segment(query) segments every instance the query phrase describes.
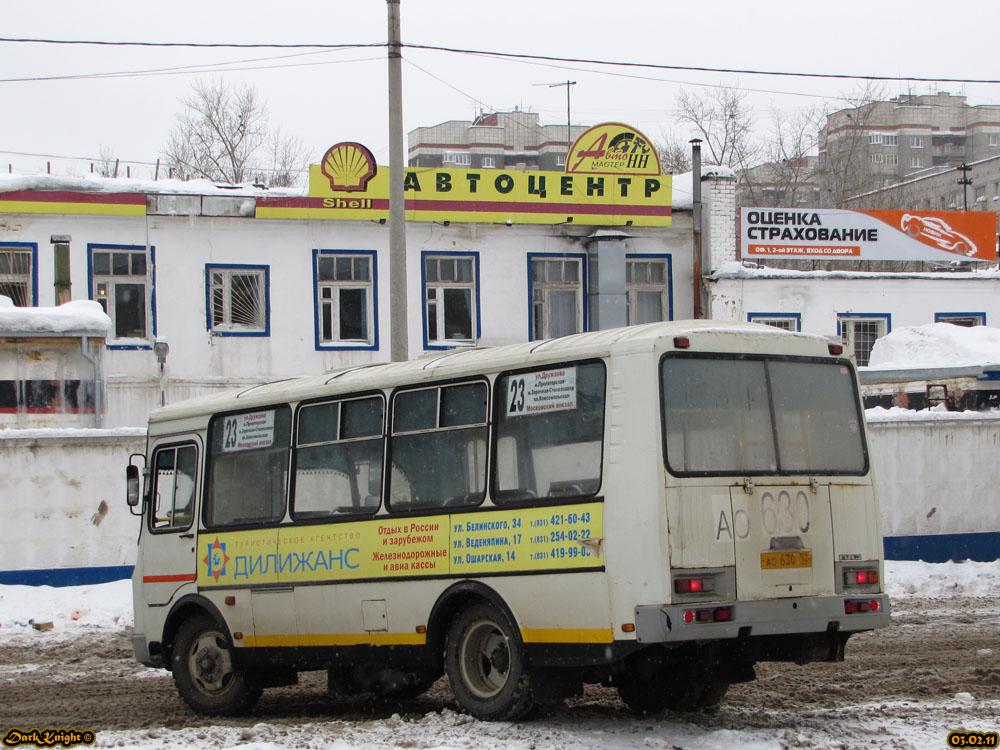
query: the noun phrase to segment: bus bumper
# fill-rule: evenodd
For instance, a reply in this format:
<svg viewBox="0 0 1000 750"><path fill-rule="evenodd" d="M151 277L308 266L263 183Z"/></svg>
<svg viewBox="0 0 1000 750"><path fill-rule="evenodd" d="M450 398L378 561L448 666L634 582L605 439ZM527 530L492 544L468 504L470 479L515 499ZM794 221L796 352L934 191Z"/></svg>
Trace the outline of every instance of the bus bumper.
<svg viewBox="0 0 1000 750"><path fill-rule="evenodd" d="M791 598L759 601L686 603L682 605L640 605L635 608L636 639L641 643L681 642L699 640L719 640L761 636L834 632L848 633L875 629L888 626L890 617L890 603L886 594L863 595L864 610L858 607L859 597L840 596Z"/></svg>

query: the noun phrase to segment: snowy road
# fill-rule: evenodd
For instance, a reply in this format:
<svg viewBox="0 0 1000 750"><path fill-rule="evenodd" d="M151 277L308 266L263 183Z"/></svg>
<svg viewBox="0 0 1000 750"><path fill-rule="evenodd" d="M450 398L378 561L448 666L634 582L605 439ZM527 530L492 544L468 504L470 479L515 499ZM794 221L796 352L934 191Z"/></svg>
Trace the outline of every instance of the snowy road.
<svg viewBox="0 0 1000 750"><path fill-rule="evenodd" d="M95 730L97 747L146 748L404 748L732 748L943 748L950 729L1000 731L1000 562L937 565L893 562L886 573L895 609L890 628L852 638L843 664L759 665L757 682L733 687L719 710L714 713L639 719L625 712L613 691L592 687L581 700L547 710L531 721L515 724L483 724L460 713L444 681L418 699L390 707L331 703L324 694L325 684L318 673L305 674L299 686L268 691L252 715L242 719L208 719L191 714L180 701L167 672L146 669L132 661L128 628L129 610L127 585L112 584L94 589L47 590L50 597L24 587L0 587L0 730L54 727ZM22 616L53 622L53 629L39 632L23 624Z"/></svg>

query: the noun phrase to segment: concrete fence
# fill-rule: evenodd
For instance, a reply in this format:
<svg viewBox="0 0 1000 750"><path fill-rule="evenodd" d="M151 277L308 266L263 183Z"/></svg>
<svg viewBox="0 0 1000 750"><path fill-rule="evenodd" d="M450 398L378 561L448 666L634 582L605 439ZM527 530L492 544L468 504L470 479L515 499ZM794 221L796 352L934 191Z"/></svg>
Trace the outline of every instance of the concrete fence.
<svg viewBox="0 0 1000 750"><path fill-rule="evenodd" d="M144 451L145 431L139 427L108 430L29 430L0 432L0 502L4 507L5 527L0 553L0 583L65 585L127 578L135 561L139 523L124 502L124 469L130 454ZM933 413L922 419L895 419L876 416L869 425L877 487L880 496L887 557L891 559L964 559L993 560L1000 556L1000 416L969 413L955 415Z"/></svg>

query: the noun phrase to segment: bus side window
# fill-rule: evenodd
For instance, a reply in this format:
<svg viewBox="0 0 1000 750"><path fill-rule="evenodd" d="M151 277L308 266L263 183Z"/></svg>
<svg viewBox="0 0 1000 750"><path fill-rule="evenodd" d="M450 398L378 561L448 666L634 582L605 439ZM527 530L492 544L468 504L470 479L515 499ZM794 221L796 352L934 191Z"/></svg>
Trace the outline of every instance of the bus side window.
<svg viewBox="0 0 1000 750"><path fill-rule="evenodd" d="M215 526L254 524L277 522L284 517L290 446L290 408L283 406L248 413L224 415L213 418L209 430L209 446L204 518L206 525Z"/></svg>
<svg viewBox="0 0 1000 750"><path fill-rule="evenodd" d="M292 513L297 520L326 517L333 515L370 514L376 512L380 504L384 443L383 437L384 405L381 396L306 405L300 410L296 443Z"/></svg>
<svg viewBox="0 0 1000 750"><path fill-rule="evenodd" d="M185 529L189 527L193 519L197 466L197 451L194 445L185 445L158 449L155 455L154 462L155 471L153 493L153 500L150 511L150 524L152 529Z"/></svg>
<svg viewBox="0 0 1000 750"><path fill-rule="evenodd" d="M402 511L479 505L485 497L487 453L487 384L481 381L398 392L393 398L393 423L390 451L392 466L389 477L389 509L395 511Z"/></svg>
<svg viewBox="0 0 1000 750"><path fill-rule="evenodd" d="M584 497L596 494L600 488L604 425L605 371L602 362L591 362L510 374L498 379L496 389L496 438L495 499L498 503L526 501L538 498Z"/></svg>

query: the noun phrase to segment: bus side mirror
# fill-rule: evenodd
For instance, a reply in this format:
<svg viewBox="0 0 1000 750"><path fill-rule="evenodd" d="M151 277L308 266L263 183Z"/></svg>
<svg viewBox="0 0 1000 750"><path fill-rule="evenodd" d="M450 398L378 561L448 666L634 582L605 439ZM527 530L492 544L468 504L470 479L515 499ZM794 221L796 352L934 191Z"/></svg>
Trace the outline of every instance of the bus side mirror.
<svg viewBox="0 0 1000 750"><path fill-rule="evenodd" d="M130 463L126 468L127 502L129 506L134 508L139 504L140 496L139 467Z"/></svg>

